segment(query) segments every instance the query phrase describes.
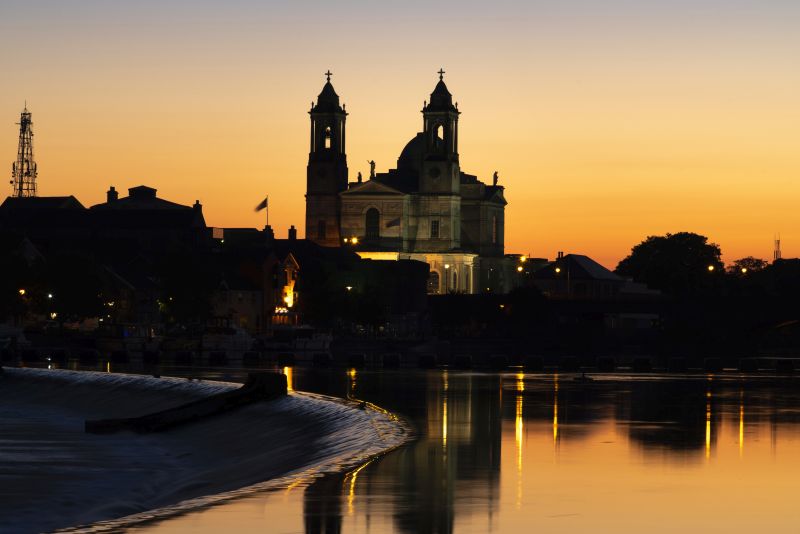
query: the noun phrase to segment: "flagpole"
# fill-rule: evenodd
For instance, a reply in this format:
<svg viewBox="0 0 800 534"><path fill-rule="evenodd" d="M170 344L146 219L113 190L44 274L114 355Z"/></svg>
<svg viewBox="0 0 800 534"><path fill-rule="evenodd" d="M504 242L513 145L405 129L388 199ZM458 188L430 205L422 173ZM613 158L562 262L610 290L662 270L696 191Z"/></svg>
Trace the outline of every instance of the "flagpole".
<svg viewBox="0 0 800 534"><path fill-rule="evenodd" d="M266 204L265 208L266 216L266 225L268 228L269 224L269 208L268 195L266 195Z"/></svg>

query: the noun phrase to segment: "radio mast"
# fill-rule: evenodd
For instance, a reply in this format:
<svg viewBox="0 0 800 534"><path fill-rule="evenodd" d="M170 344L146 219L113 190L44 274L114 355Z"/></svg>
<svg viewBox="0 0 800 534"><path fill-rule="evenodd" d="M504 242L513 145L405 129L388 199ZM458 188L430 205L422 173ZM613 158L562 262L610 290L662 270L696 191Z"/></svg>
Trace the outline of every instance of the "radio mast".
<svg viewBox="0 0 800 534"><path fill-rule="evenodd" d="M17 197L35 197L37 193L36 185L37 167L33 157L32 136L33 138L31 115L26 106L21 114L20 123L18 151L16 160L12 165L12 178L13 191L12 196Z"/></svg>

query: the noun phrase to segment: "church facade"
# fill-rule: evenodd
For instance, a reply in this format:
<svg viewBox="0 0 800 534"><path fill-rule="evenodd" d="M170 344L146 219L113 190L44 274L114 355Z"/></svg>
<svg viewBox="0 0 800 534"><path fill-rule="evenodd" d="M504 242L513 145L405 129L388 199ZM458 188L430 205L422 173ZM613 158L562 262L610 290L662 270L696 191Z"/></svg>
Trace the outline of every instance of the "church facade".
<svg viewBox="0 0 800 534"><path fill-rule="evenodd" d="M325 246L352 246L362 258L378 260L409 259L423 261L430 266L428 293L505 291L511 286L510 271L504 260L504 219L506 202L503 187L497 184L497 173L491 186L461 169L458 147L459 111L439 71L439 80L422 110L423 128L407 143L397 161L397 167L377 174L372 161L368 180L348 181L345 126L347 113L330 81L330 76L309 112L311 120L310 151L307 172L306 216L306 238Z"/></svg>

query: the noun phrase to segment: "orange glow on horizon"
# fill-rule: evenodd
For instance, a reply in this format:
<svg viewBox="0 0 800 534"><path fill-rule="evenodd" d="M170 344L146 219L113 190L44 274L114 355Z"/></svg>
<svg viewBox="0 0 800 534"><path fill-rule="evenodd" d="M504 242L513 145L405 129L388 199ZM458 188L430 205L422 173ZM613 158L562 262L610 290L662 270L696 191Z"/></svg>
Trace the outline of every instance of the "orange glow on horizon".
<svg viewBox="0 0 800 534"><path fill-rule="evenodd" d="M324 71L333 70L332 84L347 107L347 145L350 179L369 174L366 160L375 160L378 173L393 168L405 144L421 129L421 105L435 87L439 66L460 110L459 147L462 169L490 184L495 170L506 189L506 251L553 259L557 250L586 254L611 268L646 236L685 231L699 232L721 246L727 262L749 255L770 259L774 233L784 235L784 257L800 256L800 179L800 109L796 99L800 70L793 68L800 45L795 5L774 2L751 17L745 10L695 7L709 2L635 4L614 1L582 5L579 18L574 5L504 2L499 5L441 3L436 5L291 4L243 3L237 7L113 4L90 10L86 5L44 10L20 3L4 7L3 20L37 20L37 24L7 25L0 46L9 51L26 41L26 54L4 54L0 69L14 73L15 82L0 86L0 165L10 165L16 154L17 120L26 99L32 115L40 196L74 195L86 206L103 202L111 184L124 195L129 187L148 183L164 198L190 206L199 198L210 227L264 227L265 215L252 209L269 192L269 220L280 238L293 224L303 236L309 105L325 83ZM428 26L442 29L433 35L409 21L425 8ZM431 49L446 50L442 65L429 59ZM460 13L460 24L451 23L454 8ZM324 34L334 24L335 35Z"/></svg>

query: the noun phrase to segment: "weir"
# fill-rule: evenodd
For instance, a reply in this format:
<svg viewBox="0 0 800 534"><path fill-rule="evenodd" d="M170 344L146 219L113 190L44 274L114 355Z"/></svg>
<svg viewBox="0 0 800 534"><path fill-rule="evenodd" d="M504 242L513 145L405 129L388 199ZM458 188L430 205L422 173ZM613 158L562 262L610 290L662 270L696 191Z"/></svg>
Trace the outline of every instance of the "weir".
<svg viewBox="0 0 800 534"><path fill-rule="evenodd" d="M106 434L126 430L142 433L159 432L194 421L223 413L255 402L273 399L287 395L287 380L285 374L273 373L250 373L247 381L241 388L217 394L176 407L138 417L100 420L86 420L85 425L85 433Z"/></svg>

